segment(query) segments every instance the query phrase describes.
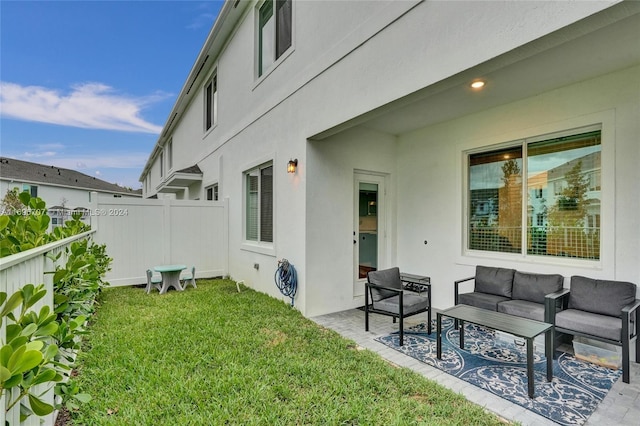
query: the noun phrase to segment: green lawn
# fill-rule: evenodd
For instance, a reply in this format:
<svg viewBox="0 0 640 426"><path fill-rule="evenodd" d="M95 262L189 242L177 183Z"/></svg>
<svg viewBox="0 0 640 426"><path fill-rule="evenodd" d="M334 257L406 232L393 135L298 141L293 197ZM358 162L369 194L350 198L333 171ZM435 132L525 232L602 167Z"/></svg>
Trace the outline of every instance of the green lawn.
<svg viewBox="0 0 640 426"><path fill-rule="evenodd" d="M339 425L407 425L415 424L452 425L499 425L500 420L462 397L406 369L394 367L372 352L357 349L354 343L306 319L285 303L248 289L237 294L235 283L229 280L199 280L197 289L190 288L186 291L146 295L141 288L115 288L105 290L100 297L101 305L92 322L84 351L79 354L78 379L84 392L90 393L93 399L73 415L73 424L166 425L254 424L269 425L299 425L306 424Z"/></svg>

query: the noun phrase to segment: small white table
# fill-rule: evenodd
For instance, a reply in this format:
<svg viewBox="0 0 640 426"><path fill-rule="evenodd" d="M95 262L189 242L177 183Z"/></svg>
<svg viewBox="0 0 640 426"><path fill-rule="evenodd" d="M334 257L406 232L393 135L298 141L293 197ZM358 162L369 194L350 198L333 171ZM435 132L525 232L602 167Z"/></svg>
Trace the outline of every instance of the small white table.
<svg viewBox="0 0 640 426"><path fill-rule="evenodd" d="M169 287L172 287L178 291L184 291L180 284L180 272L188 267L185 265L176 264L178 265L166 265L158 266L154 267L154 270L161 273L162 277L162 287L160 290L160 294L164 294L168 291Z"/></svg>

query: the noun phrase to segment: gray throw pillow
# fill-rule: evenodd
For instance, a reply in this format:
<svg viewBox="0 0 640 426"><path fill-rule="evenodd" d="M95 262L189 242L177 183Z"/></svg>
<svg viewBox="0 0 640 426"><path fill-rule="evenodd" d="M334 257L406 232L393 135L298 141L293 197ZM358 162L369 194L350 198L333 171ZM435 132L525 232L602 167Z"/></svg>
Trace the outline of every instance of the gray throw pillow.
<svg viewBox="0 0 640 426"><path fill-rule="evenodd" d="M512 287L515 270L502 268L481 266L479 264L476 268L475 281L475 286L474 291L484 293L507 297L511 298L512 294Z"/></svg>
<svg viewBox="0 0 640 426"><path fill-rule="evenodd" d="M525 273L516 271L514 277L512 299L531 301L537 303L544 303L546 295L561 290L563 286L564 279L562 275L556 274L545 274Z"/></svg>
<svg viewBox="0 0 640 426"><path fill-rule="evenodd" d="M636 285L629 282L618 281L600 280L579 276L574 276L571 278L569 302L568 307L571 309L576 309L599 314L619 317L623 307L634 302L636 297Z"/></svg>

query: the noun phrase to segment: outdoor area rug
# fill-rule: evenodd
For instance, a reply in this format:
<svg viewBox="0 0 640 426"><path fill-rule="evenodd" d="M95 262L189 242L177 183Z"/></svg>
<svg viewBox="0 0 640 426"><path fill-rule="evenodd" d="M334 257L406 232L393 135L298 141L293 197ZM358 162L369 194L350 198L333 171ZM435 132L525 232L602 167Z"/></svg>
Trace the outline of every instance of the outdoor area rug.
<svg viewBox="0 0 640 426"><path fill-rule="evenodd" d="M443 341L442 360L436 358L436 321L432 322L433 333L428 336L426 323L405 329L404 346L399 346L398 332L375 339L380 342L396 350L501 397L562 425L580 425L584 423L621 375L621 370L614 370L578 360L568 353L563 353L554 361L553 370L554 377L552 382L546 382L546 359L543 354L535 352L535 398L529 398L527 391L526 360L526 348L495 338L494 331L471 324L465 324L465 350L459 349L459 332L453 328L453 319L443 318Z"/></svg>

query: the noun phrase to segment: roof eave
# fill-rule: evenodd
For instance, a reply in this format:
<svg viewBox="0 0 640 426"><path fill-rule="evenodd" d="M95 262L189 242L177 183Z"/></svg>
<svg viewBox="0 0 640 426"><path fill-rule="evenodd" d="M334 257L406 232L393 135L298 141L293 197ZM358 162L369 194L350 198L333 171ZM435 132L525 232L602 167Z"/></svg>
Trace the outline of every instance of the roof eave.
<svg viewBox="0 0 640 426"><path fill-rule="evenodd" d="M209 67L214 63L224 45L224 43L216 50L212 50L217 37L221 34L226 27L230 26L233 28L242 17L243 13L232 15L230 13L240 5L246 6L249 2L242 2L235 0L226 0L218 15L196 60L193 65L189 74L168 117L157 141L147 161L138 180L142 182L149 171L154 160L160 152L170 133L171 128L178 117L184 108L189 102L189 98L194 95L190 90L197 82L198 78L202 72L206 61ZM211 55L211 62L207 59ZM228 19L230 15L234 19Z"/></svg>

